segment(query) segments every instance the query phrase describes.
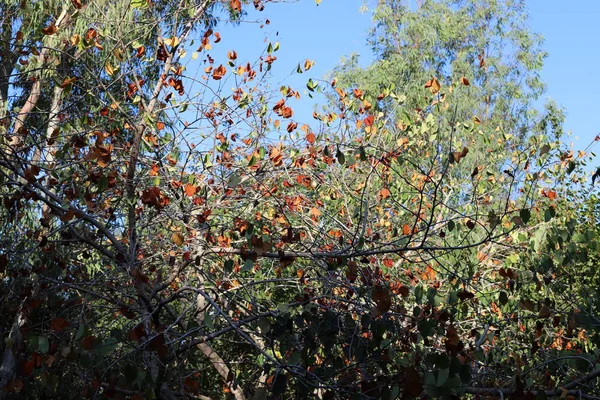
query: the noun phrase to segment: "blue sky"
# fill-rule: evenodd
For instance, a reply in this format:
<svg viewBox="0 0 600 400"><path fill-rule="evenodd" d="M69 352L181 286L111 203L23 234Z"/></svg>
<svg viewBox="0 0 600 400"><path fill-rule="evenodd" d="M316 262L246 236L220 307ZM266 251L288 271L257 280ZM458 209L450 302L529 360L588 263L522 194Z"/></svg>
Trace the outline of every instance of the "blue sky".
<svg viewBox="0 0 600 400"><path fill-rule="evenodd" d="M271 41L280 41L281 47L275 55L279 58L273 66L273 85L286 84L298 89L303 88L308 78L321 78L337 64L343 56L356 52L361 54L362 63L367 64L371 59L371 51L366 45L366 34L371 22L371 13L359 11L364 0L324 0L317 6L314 0L301 0L297 2L267 3L264 11L260 13L251 12L241 26L222 29L223 41L222 46L235 48L242 58L255 59L266 46L262 39L268 36ZM597 42L600 11L600 0L527 0L532 30L543 35L545 42L544 48L549 54L542 75L549 88L544 97L549 97L565 108L567 116L565 127L567 131L572 131L572 139L575 149L582 149L588 146L600 131L600 123L596 122L599 105L596 94L600 92L600 76L596 71L600 61ZM294 74L297 64L307 58L317 62L308 74ZM298 107L295 117L301 121L311 117L309 107ZM262 27L252 21L270 19L270 24Z"/></svg>

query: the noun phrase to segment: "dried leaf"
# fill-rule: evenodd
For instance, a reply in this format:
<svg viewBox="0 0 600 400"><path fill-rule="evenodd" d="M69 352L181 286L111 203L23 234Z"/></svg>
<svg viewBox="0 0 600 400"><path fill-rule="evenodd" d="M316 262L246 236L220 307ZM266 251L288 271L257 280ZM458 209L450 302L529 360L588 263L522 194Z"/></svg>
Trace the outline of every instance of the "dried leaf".
<svg viewBox="0 0 600 400"><path fill-rule="evenodd" d="M175 244L178 246L182 246L184 243L184 236L177 232L174 232L171 238L174 244Z"/></svg>
<svg viewBox="0 0 600 400"><path fill-rule="evenodd" d="M433 77L428 81L426 82L425 87L425 88L429 88L432 93L435 94L439 92L441 87L439 81L434 77Z"/></svg>

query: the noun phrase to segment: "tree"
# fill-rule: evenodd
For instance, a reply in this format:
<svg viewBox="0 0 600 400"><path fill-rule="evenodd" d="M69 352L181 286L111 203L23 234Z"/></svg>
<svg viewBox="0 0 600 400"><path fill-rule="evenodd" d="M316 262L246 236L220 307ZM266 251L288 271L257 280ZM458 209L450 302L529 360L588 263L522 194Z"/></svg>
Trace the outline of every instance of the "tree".
<svg viewBox="0 0 600 400"><path fill-rule="evenodd" d="M526 255L528 236L564 198L557 185L579 176L578 161L559 145L560 113L551 105L528 134L513 142L512 133L496 130L497 119L474 119L464 102L482 105L481 93L463 80L423 80L405 93L385 86L377 95L361 88L310 79L306 89L326 92L332 102L314 112L315 123L294 120L294 101L303 95L292 87L268 90L268 70L276 67L278 43L268 43L259 60L245 60L241 50L219 48L218 20L237 21L251 8L263 10L262 1L194 2L58 2L2 3L3 14L15 21L2 39L3 131L0 154L2 189L0 257L2 333L1 398L81 397L124 398L384 398L553 391L567 380L553 369L551 383L542 372L524 387L517 371L547 350L543 341L527 361L523 356L539 321L557 315L574 336L590 325L554 300L545 303L531 287L535 280L513 257L520 254L536 269L539 246ZM486 162L476 143L507 148ZM427 97L428 107L417 110L406 105L416 98ZM565 348L550 348L557 352L545 366L562 359ZM309 71L312 61L301 62L299 72ZM584 389L582 385L569 383L566 392ZM518 330L501 329L516 321Z"/></svg>

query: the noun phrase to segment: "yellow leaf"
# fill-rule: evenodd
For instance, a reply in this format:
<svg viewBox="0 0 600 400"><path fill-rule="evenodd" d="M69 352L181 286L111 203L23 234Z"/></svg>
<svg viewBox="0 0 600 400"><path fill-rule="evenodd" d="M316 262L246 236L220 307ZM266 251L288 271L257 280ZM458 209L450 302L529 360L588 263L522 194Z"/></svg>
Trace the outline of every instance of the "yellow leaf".
<svg viewBox="0 0 600 400"><path fill-rule="evenodd" d="M178 38L174 37L166 39L164 39L164 43L169 46L172 47L173 47L177 46L180 42Z"/></svg>
<svg viewBox="0 0 600 400"><path fill-rule="evenodd" d="M184 242L184 236L177 232L174 232L171 238L174 244L175 244L178 246L182 246Z"/></svg>
<svg viewBox="0 0 600 400"><path fill-rule="evenodd" d="M105 65L105 70L108 75L111 76L114 74L115 70L115 69L111 64L107 62Z"/></svg>

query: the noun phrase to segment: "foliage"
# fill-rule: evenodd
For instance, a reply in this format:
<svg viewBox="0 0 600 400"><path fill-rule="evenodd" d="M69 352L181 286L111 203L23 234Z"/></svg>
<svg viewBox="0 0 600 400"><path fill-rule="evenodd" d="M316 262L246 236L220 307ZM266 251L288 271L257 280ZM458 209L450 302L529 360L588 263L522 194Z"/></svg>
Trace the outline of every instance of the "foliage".
<svg viewBox="0 0 600 400"><path fill-rule="evenodd" d="M453 55L468 28L469 20L481 31L478 5L493 7L485 25L496 24L501 11L510 27L520 22L519 6L506 2L425 2L421 10L405 14L407 20L444 16L427 32L445 32L449 39L427 49L425 60L438 60L437 70L411 49L407 84L381 85L376 75L367 82L361 74L341 76L338 82L309 79L306 90L325 93L330 102L315 111L312 123L294 119L294 107L304 94L293 88L268 89L269 70L276 67L279 43L268 42L259 60L243 59L242 49L221 49L218 21L238 22L249 9L268 10L261 0L218 2L79 2L1 2L7 29L2 32L0 179L0 276L2 351L0 398L293 398L365 398L499 396L593 395L597 390L598 296L588 293L598 282L597 196L586 185L581 160L561 145L561 112L550 103L539 116L529 112L539 83L520 84L513 74L535 75L542 53L517 53L515 71L506 72L490 53L484 57L495 69L466 66L480 42L470 43L462 59ZM381 2L376 18L389 18L400 2ZM312 60L301 61L297 72L310 71ZM505 104L504 90L522 93Z"/></svg>

